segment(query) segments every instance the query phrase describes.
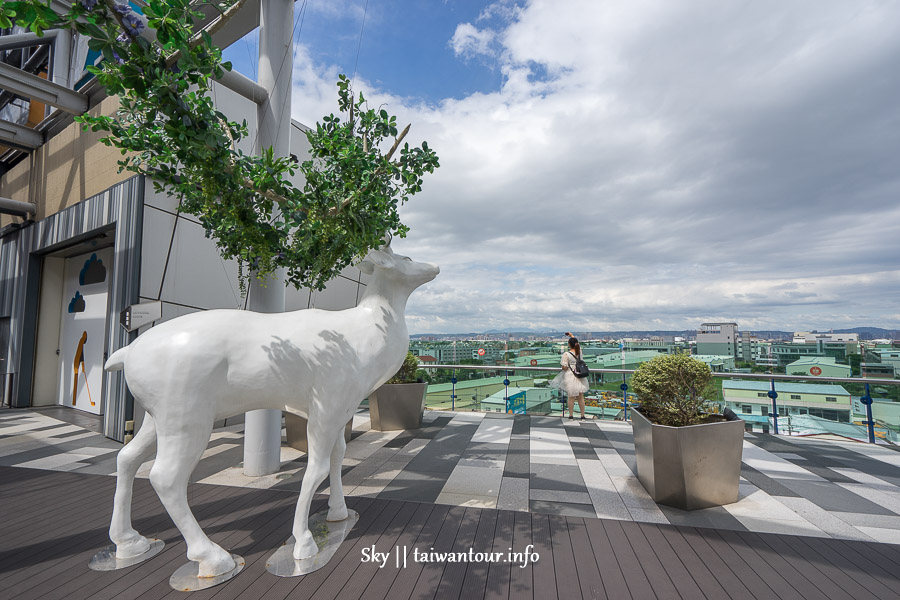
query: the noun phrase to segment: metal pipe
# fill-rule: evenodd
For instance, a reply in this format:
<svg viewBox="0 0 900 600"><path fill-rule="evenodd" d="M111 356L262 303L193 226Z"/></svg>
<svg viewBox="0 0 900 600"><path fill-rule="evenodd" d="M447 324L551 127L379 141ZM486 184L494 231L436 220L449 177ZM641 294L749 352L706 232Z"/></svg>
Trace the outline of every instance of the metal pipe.
<svg viewBox="0 0 900 600"><path fill-rule="evenodd" d="M820 382L865 383L883 385L900 385L900 380L896 379L856 378L825 377L794 375L766 374L722 373L712 373L713 378L732 379L797 380ZM541 372L556 371L559 367L516 367L481 365L435 364L419 363L421 368L436 368L482 370L497 370L508 369L512 371L524 371ZM629 374L634 373L635 369L602 369L591 367L591 373L624 373Z"/></svg>
<svg viewBox="0 0 900 600"><path fill-rule="evenodd" d="M32 215L36 213L36 206L31 203L18 201L0 197L0 213L5 214L26 218L30 213Z"/></svg>
<svg viewBox="0 0 900 600"><path fill-rule="evenodd" d="M27 33L13 34L0 37L0 51L6 51L44 44L49 44L55 41L61 32L59 29L46 30L41 38L32 32Z"/></svg>
<svg viewBox="0 0 900 600"><path fill-rule="evenodd" d="M276 158L290 155L292 58L292 46L293 0L262 0L260 4L259 55L259 85L268 92L266 101L258 106L258 139L260 148L272 148ZM275 473L280 469L280 435L282 415L281 410L257 410L248 412L245 419L244 460L243 473L248 476L258 476ZM250 308L258 312L283 313L285 306L284 270L277 270L267 287L254 280L249 291Z"/></svg>
<svg viewBox="0 0 900 600"><path fill-rule="evenodd" d="M74 114L82 114L88 109L88 99L84 95L6 64L0 63L0 86L7 90L19 95L48 104Z"/></svg>
<svg viewBox="0 0 900 600"><path fill-rule="evenodd" d="M265 88L237 71L227 71L217 81L225 87L258 104L261 104L268 100L268 94Z"/></svg>

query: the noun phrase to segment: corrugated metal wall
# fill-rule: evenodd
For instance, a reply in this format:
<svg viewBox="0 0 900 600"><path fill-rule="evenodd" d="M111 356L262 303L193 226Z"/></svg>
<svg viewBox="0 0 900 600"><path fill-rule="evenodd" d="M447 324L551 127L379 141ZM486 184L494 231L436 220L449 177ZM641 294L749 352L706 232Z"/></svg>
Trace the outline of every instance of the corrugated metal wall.
<svg viewBox="0 0 900 600"><path fill-rule="evenodd" d="M12 374L12 406L23 407L30 406L34 345L40 276L41 256L109 230L114 230L114 259L108 307L106 348L110 354L134 339L119 324L119 315L127 306L138 302L140 279L140 264L144 182L142 176L136 176L97 195L0 239L0 316L10 316L10 339L8 369ZM124 423L131 410L123 375L119 372L105 373L103 399L105 403L104 432L108 437L122 441L124 437Z"/></svg>

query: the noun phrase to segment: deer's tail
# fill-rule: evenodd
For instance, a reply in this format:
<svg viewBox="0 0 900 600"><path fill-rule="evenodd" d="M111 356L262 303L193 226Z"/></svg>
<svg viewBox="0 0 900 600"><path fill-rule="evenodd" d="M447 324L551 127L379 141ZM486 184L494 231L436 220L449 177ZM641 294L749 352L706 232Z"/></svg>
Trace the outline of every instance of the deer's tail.
<svg viewBox="0 0 900 600"><path fill-rule="evenodd" d="M129 347L125 346L112 354L106 362L104 367L106 371L117 371L123 369L129 351Z"/></svg>

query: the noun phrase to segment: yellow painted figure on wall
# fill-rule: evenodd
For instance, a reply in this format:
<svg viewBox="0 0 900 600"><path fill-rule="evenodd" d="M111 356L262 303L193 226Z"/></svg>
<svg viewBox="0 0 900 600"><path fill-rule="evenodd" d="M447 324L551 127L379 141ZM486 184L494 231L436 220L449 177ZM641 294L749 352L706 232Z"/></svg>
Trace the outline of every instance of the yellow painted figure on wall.
<svg viewBox="0 0 900 600"><path fill-rule="evenodd" d="M74 372L74 380L72 396L72 406L76 405L78 385L78 379L79 367L84 377L84 381L89 398L90 406L96 406L91 397L86 371L84 364L84 346L88 338L86 330L84 331L78 343L73 366Z"/></svg>

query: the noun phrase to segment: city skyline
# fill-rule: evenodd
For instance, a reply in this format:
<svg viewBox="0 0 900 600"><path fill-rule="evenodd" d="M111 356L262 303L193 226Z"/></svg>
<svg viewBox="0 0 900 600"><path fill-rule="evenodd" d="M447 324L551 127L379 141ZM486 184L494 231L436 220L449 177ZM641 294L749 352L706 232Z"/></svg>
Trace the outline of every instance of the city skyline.
<svg viewBox="0 0 900 600"><path fill-rule="evenodd" d="M415 3L347 1L297 4L293 115L309 125L332 111L336 74L346 72L374 106L385 104L411 127L409 142L429 141L443 164L400 213L411 234L394 242L394 250L441 266L441 276L411 296L408 318L410 332L480 331L502 327L602 330L641 329L689 329L704 321L737 320L747 329L849 327L859 324L900 328L900 236L896 156L900 155L900 75L895 64L900 51L900 5L879 3L774 3L524 1ZM255 55L252 35L227 51L238 69L254 78L247 56Z"/></svg>

